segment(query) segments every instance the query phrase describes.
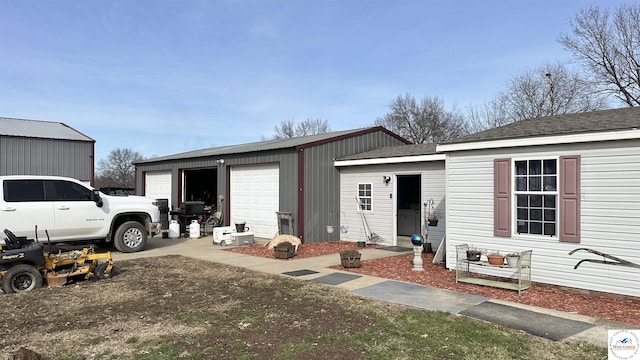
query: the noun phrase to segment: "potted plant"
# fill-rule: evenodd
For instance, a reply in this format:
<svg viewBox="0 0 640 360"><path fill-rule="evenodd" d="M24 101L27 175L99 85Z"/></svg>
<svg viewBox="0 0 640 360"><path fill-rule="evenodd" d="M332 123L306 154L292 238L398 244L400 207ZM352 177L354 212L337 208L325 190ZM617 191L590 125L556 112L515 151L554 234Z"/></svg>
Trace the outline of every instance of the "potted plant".
<svg viewBox="0 0 640 360"><path fill-rule="evenodd" d="M504 256L502 255L497 251L492 251L487 254L487 259L490 265L503 265L504 263Z"/></svg>
<svg viewBox="0 0 640 360"><path fill-rule="evenodd" d="M433 212L430 212L428 215L427 219L428 223L428 226L437 226L438 224L438 217L437 213Z"/></svg>
<svg viewBox="0 0 640 360"><path fill-rule="evenodd" d="M508 266L513 267L511 268L516 268L518 267L518 263L520 256L518 253L510 253L506 255L506 259Z"/></svg>
<svg viewBox="0 0 640 360"><path fill-rule="evenodd" d="M470 247L466 252L468 262L469 261L479 261L481 257L482 253L480 250L474 247Z"/></svg>

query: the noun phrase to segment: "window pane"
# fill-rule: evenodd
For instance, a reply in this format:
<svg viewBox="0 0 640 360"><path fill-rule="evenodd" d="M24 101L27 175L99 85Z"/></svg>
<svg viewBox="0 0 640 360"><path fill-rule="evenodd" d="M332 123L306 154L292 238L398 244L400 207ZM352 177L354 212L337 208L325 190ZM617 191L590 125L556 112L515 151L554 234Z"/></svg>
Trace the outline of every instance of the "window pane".
<svg viewBox="0 0 640 360"><path fill-rule="evenodd" d="M527 178L525 177L517 177L516 180L516 191L526 191L527 189Z"/></svg>
<svg viewBox="0 0 640 360"><path fill-rule="evenodd" d="M520 207L528 207L528 196L526 195L517 195L517 206Z"/></svg>
<svg viewBox="0 0 640 360"><path fill-rule="evenodd" d="M516 161L515 164L515 170L516 175L526 175L527 173L526 165L526 161Z"/></svg>
<svg viewBox="0 0 640 360"><path fill-rule="evenodd" d="M556 220L556 215L555 217L556 212L555 210L547 209L545 209L544 212L544 221L551 221L555 222Z"/></svg>
<svg viewBox="0 0 640 360"><path fill-rule="evenodd" d="M528 220L528 210L525 208L518 208L517 211L517 219L520 220Z"/></svg>
<svg viewBox="0 0 640 360"><path fill-rule="evenodd" d="M44 188L42 180L8 180L4 182L4 197L6 202L20 202L43 201L45 200ZM5 226L10 224L4 224Z"/></svg>
<svg viewBox="0 0 640 360"><path fill-rule="evenodd" d="M90 190L79 185L71 182L65 181L53 181L55 192L55 196L54 201L88 201L92 199L92 195Z"/></svg>
<svg viewBox="0 0 640 360"><path fill-rule="evenodd" d="M542 210L540 209L534 209L530 210L530 220L536 220L541 221L542 219Z"/></svg>
<svg viewBox="0 0 640 360"><path fill-rule="evenodd" d="M530 197L529 195L530 201L530 206L533 207L542 207L542 196L540 195L531 195Z"/></svg>
<svg viewBox="0 0 640 360"><path fill-rule="evenodd" d="M539 176L533 176L529 178L529 191L541 191L541 177Z"/></svg>
<svg viewBox="0 0 640 360"><path fill-rule="evenodd" d="M542 223L538 222L530 222L530 234L542 234Z"/></svg>
<svg viewBox="0 0 640 360"><path fill-rule="evenodd" d="M362 210L370 210L371 208L371 199L367 198L361 198L360 201L360 205Z"/></svg>
<svg viewBox="0 0 640 360"><path fill-rule="evenodd" d="M528 223L524 221L518 221L517 224L517 232L520 233L528 233Z"/></svg>
<svg viewBox="0 0 640 360"><path fill-rule="evenodd" d="M544 160L543 164L544 168L544 174L548 174L547 175L551 174L555 175L557 174L556 161L555 159L550 159L552 160Z"/></svg>
<svg viewBox="0 0 640 360"><path fill-rule="evenodd" d="M557 235L556 234L556 227L555 223L545 223L544 226L544 235L553 236Z"/></svg>
<svg viewBox="0 0 640 360"><path fill-rule="evenodd" d="M542 174L542 170L541 168L542 164L541 160L530 160L529 163L529 175L538 175Z"/></svg>
<svg viewBox="0 0 640 360"><path fill-rule="evenodd" d="M544 191L556 191L556 176L545 176L544 179Z"/></svg>
<svg viewBox="0 0 640 360"><path fill-rule="evenodd" d="M556 208L556 196L554 195L545 195L544 198L544 207L547 208Z"/></svg>

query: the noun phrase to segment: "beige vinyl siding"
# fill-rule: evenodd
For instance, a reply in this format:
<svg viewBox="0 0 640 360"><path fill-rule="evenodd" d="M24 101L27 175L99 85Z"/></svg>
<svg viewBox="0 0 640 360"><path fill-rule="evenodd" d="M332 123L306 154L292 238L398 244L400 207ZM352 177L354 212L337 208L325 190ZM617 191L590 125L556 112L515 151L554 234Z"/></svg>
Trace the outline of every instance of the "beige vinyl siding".
<svg viewBox="0 0 640 360"><path fill-rule="evenodd" d="M573 269L577 262L583 259L602 260L602 257L582 251L569 255L570 251L579 248L591 248L640 265L640 141L626 141L525 148L453 153L448 156L446 173L448 185L447 212L447 268L455 268L455 245L466 243L480 248L498 250L504 252L532 250L532 281L635 296L640 296L640 269L622 266L586 262ZM509 238L493 236L493 160L497 158L525 158L558 157L564 155L581 155L581 237L579 243L563 243L556 238L514 234Z"/></svg>
<svg viewBox="0 0 640 360"><path fill-rule="evenodd" d="M371 183L373 196L372 205L372 211L364 213L371 231L379 235L384 243L389 245L394 244L396 228L396 211L395 213L397 175L421 175L421 183L422 187L420 217L422 231L424 235L424 209L422 205L427 199L434 198L435 208L439 215L439 223L437 227L430 227L428 238L435 250L443 237L446 224L445 215L445 198L444 165L442 161L419 163L353 166L340 168L340 225L347 227L348 232L339 234L341 240L351 241L366 240L363 225L355 198L359 183ZM383 176L392 176L392 181L386 186L383 181Z"/></svg>

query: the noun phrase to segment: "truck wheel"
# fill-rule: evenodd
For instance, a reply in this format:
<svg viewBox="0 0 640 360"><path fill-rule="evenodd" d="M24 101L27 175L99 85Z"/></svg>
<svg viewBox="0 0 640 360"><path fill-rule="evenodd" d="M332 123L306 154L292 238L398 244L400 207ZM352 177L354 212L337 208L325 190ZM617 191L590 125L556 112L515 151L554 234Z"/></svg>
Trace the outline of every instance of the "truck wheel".
<svg viewBox="0 0 640 360"><path fill-rule="evenodd" d="M41 273L32 266L25 264L20 264L10 268L2 279L1 284L2 290L7 294L28 291L41 287L43 280Z"/></svg>
<svg viewBox="0 0 640 360"><path fill-rule="evenodd" d="M141 224L135 221L129 221L120 225L115 233L114 245L118 251L127 253L140 251L145 247L147 239L147 231Z"/></svg>
<svg viewBox="0 0 640 360"><path fill-rule="evenodd" d="M95 276L99 279L105 279L113 277L114 269L113 266L107 273L108 262L102 262L98 264L97 264L93 272Z"/></svg>

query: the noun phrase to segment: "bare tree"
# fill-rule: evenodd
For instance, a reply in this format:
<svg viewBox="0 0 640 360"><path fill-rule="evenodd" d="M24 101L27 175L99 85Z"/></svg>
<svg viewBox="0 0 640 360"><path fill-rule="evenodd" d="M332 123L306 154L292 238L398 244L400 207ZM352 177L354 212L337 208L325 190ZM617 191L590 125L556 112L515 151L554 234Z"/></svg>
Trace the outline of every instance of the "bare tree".
<svg viewBox="0 0 640 360"><path fill-rule="evenodd" d="M505 100L499 97L498 97L478 107L469 106L467 110L467 127L470 133L474 133L486 130L507 124L511 122L508 118L505 112L505 106L499 102Z"/></svg>
<svg viewBox="0 0 640 360"><path fill-rule="evenodd" d="M279 125L274 127L275 135L271 138L275 139L288 138L318 134L323 134L331 131L329 126L327 120L317 119L308 119L295 124L293 120L284 120Z"/></svg>
<svg viewBox="0 0 640 360"><path fill-rule="evenodd" d="M575 57L585 64L595 84L605 93L613 96L629 106L635 106L640 105L640 3L631 5L623 5L619 7L611 18L608 10L592 7L581 11L570 23L572 28L571 33L562 35L559 40L567 50L571 51Z"/></svg>
<svg viewBox="0 0 640 360"><path fill-rule="evenodd" d="M375 121L376 125L382 126L415 143L435 143L448 140L459 137L467 133L466 124L462 115L455 110L451 111L445 110L444 102L440 98L434 97L425 97L418 103L413 96L406 94L403 96L398 96L390 105L390 111L385 115Z"/></svg>
<svg viewBox="0 0 640 360"><path fill-rule="evenodd" d="M283 120L280 124L280 125L274 127L274 129L275 135L271 138L275 139L286 138L291 138L295 136L295 125L293 121L294 120Z"/></svg>
<svg viewBox="0 0 640 360"><path fill-rule="evenodd" d="M106 159L99 160L97 169L98 171L98 178L96 182L100 184L100 186L108 186L132 188L135 187L134 179L135 169L134 162L144 159L141 154L128 148L118 148L111 151Z"/></svg>
<svg viewBox="0 0 640 360"><path fill-rule="evenodd" d="M583 78L580 73L571 70L561 63L548 63L538 68L513 77L507 84L507 89L498 94L495 98L481 108L473 108L468 111L468 121L470 129L478 131L524 119L531 118L592 111L606 108L606 98L594 88L593 84Z"/></svg>

